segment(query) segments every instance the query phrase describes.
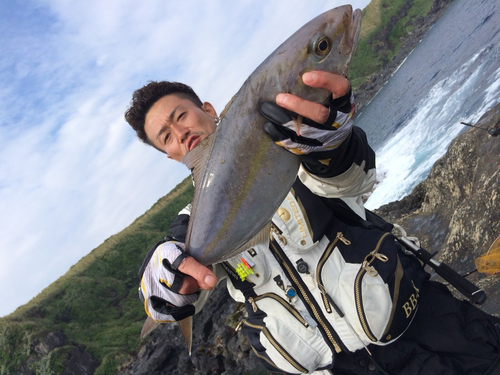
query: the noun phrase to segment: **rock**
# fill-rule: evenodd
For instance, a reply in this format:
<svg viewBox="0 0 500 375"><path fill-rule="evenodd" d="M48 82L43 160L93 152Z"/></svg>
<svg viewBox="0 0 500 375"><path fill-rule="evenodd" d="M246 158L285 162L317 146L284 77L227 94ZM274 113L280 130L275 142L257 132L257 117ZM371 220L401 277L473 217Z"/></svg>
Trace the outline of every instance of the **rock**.
<svg viewBox="0 0 500 375"><path fill-rule="evenodd" d="M415 187L411 194L401 200L381 207L376 212L387 220L402 225L407 231L409 235L418 237L422 241L422 246L431 252L438 252L436 259L444 262L462 274L473 272L469 279L477 284L487 292L489 299L481 308L488 313L498 316L500 311L499 298L499 291L500 282L498 276L489 277L474 272L475 268L474 260L488 250L492 243L500 234L500 138L491 137L487 132L472 128L453 139L445 155L435 163L427 179ZM483 116L476 125L486 129L497 126L500 121L500 103ZM465 298L457 292L456 297Z"/></svg>
<svg viewBox="0 0 500 375"><path fill-rule="evenodd" d="M63 362L64 370L59 374L64 375L82 375L93 374L96 370L99 364L93 357L80 346L74 346L67 354L66 361Z"/></svg>
<svg viewBox="0 0 500 375"><path fill-rule="evenodd" d="M244 306L233 301L230 297L223 281L215 290L202 311L194 317L193 328L193 341L192 356L190 357L177 324L163 324L144 339L135 356L121 367L118 374L126 375L153 374L157 375L164 374L180 375L191 374L235 375L247 372L267 374L267 372L253 352L244 333L234 331L236 326L243 317Z"/></svg>
<svg viewBox="0 0 500 375"><path fill-rule="evenodd" d="M58 347L64 346L68 340L66 336L60 331L54 332L49 332L45 338L45 339L40 342L33 347L34 351L42 355L46 355L53 350Z"/></svg>
<svg viewBox="0 0 500 375"><path fill-rule="evenodd" d="M67 336L61 331L54 331L40 334L38 339L34 339L28 359L17 374L24 374L29 375L37 373L46 368L47 362L43 362L49 357L49 361L54 361L54 357L58 357L57 361L65 369L59 374L66 375L82 375L93 374L96 370L99 364L85 349L83 346L69 340ZM33 367L38 371L31 371ZM53 355L57 352L57 356Z"/></svg>

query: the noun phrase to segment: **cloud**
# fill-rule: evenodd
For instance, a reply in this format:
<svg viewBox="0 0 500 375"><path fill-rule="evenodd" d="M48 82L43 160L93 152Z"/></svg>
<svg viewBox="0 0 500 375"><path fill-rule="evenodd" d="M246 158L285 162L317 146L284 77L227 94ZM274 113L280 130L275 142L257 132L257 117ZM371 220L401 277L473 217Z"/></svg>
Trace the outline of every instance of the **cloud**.
<svg viewBox="0 0 500 375"><path fill-rule="evenodd" d="M34 0L23 3L11 2L0 20L0 40L4 52L0 58L0 224L2 231L0 238L0 284L10 286L2 289L0 315L5 315L29 300L65 272L82 257L111 235L126 227L189 174L184 166L167 161L163 155L139 142L122 117L133 91L151 80L177 80L192 85L203 100L210 100L219 112L256 66L298 27L323 11L339 5L339 1L320 1L312 3L297 1L258 3L251 1L149 1L145 3L130 0L71 2L60 0Z"/></svg>

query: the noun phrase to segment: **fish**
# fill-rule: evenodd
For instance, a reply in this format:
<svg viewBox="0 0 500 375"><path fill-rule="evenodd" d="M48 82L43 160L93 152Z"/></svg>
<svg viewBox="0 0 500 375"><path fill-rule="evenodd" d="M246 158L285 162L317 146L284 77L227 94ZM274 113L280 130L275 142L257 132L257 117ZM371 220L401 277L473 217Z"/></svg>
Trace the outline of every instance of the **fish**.
<svg viewBox="0 0 500 375"><path fill-rule="evenodd" d="M215 131L204 139L183 157L182 162L191 170L195 188L186 241L186 251L204 266L221 262L255 245L269 241L272 216L285 198L295 180L300 164L299 157L276 145L262 129L266 121L258 111L263 102L275 101L277 93L291 93L307 100L326 104L331 94L325 90L306 86L301 79L302 74L309 71L320 70L335 73L346 77L357 43L361 26L362 12L358 9L354 11L350 5L344 5L327 11L305 24L264 60L248 78L226 106L220 116L220 122ZM191 356L192 330L192 316L178 322ZM298 133L302 119L298 117L296 127Z"/></svg>
<svg viewBox="0 0 500 375"><path fill-rule="evenodd" d="M259 112L260 105L267 101L275 101L277 93L291 93L305 99L325 104L331 94L326 90L306 86L301 79L303 73L314 70L326 71L346 76L356 47L361 26L362 12L358 9L353 12L352 5L345 5L327 11L310 21L293 34L259 65L233 97L221 114L219 124L214 132L203 140L183 157L182 162L191 170L195 188L186 241L186 251L203 265L219 263L257 244L268 242L272 216L285 198L295 180L300 164L299 157L276 145L263 130L265 119Z"/></svg>

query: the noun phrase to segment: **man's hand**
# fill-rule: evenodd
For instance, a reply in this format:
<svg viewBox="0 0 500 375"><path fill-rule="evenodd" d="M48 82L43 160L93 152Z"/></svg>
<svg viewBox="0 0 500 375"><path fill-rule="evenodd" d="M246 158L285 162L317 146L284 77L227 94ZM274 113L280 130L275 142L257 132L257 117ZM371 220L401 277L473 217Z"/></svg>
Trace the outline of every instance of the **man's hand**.
<svg viewBox="0 0 500 375"><path fill-rule="evenodd" d="M315 122L322 124L326 122L330 112L328 108L321 104L305 100L292 94L281 93L276 96L276 102L279 106L296 113ZM326 90L332 93L332 100L341 97L349 92L350 84L347 78L331 73L320 71L305 72L302 77L303 83L311 87L326 89Z"/></svg>
<svg viewBox="0 0 500 375"><path fill-rule="evenodd" d="M178 268L179 271L185 274L182 286L179 290L179 294L187 294L194 293L200 290L200 289L209 290L213 289L217 283L217 279L214 273L209 268L198 263L193 257L189 256L181 262Z"/></svg>
<svg viewBox="0 0 500 375"><path fill-rule="evenodd" d="M261 113L268 121L264 126L264 130L277 144L298 155L334 150L347 138L351 131L354 111L354 104L349 82L346 78L330 73L318 71L303 74L302 79L307 85L328 90L332 93L330 100L325 105L305 100L292 94L278 94L276 100L277 104L269 102L263 103L260 109ZM298 115L295 119L289 111L291 111Z"/></svg>
<svg viewBox="0 0 500 375"><path fill-rule="evenodd" d="M194 303L198 300L200 289L210 290L216 285L217 281L216 277L210 269L200 264L193 258L184 253L184 244L172 241L168 241L158 245L146 263L142 276L139 293L147 314L158 322L178 321L197 313Z"/></svg>

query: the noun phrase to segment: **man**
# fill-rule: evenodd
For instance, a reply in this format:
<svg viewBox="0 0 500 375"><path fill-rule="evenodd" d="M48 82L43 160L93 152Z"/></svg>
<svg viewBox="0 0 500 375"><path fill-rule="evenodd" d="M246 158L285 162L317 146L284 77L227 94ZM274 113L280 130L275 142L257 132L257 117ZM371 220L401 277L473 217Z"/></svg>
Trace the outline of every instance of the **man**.
<svg viewBox="0 0 500 375"><path fill-rule="evenodd" d="M323 72L308 72L301 77L306 85L331 91L332 97L327 106L310 102L289 94L278 94L275 104L266 102L260 109L267 121L263 128L276 143L301 157L302 165L292 190L274 216L269 246L252 248L212 269L203 266L183 251L189 208L184 209L171 226L172 238L153 249L142 265L141 294L147 314L159 321L180 320L199 311L219 279L227 276L229 292L235 300L245 302L248 316L242 323L256 354L270 370L291 373L311 373L317 370L330 370L337 374L498 374L500 340L498 320L483 313L467 303L455 300L443 285L429 281L419 262L412 256L404 253L390 232L392 226L364 209L360 196L371 190L374 182L375 159L362 130L353 126L354 104L348 80L340 76ZM216 128L217 114L211 103L203 103L189 87L178 83L154 82L136 91L126 117L140 139L178 161ZM284 109L305 117L300 134L296 134L292 117Z"/></svg>

